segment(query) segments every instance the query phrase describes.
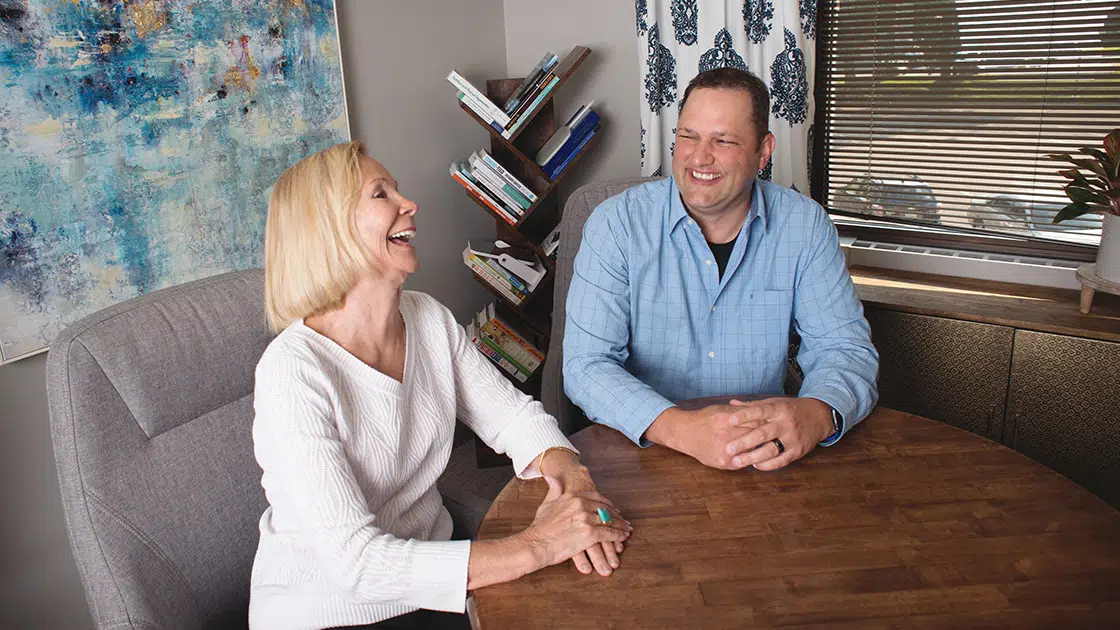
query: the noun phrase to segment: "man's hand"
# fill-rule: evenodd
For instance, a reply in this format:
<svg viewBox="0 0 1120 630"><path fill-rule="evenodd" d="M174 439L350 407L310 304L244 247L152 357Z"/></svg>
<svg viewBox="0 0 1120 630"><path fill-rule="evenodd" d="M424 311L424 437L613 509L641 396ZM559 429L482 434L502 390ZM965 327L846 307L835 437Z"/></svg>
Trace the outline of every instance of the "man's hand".
<svg viewBox="0 0 1120 630"><path fill-rule="evenodd" d="M587 468L572 454L564 451L551 451L541 465L543 474L545 470L559 481L564 494L572 494L597 493L597 488ZM572 557L572 562L582 574L590 574L593 570L604 576L608 576L621 564L618 556L624 549L623 543L607 541L594 546ZM613 509L617 512L617 508L610 504Z"/></svg>
<svg viewBox="0 0 1120 630"><path fill-rule="evenodd" d="M742 407L727 405L713 405L688 412L676 407L665 410L658 416L646 431L645 438L688 455L706 466L721 469L738 469L743 467L733 464L732 457L738 451L729 451L729 446L762 425L764 421L747 418Z"/></svg>
<svg viewBox="0 0 1120 630"><path fill-rule="evenodd" d="M773 398L749 402L731 400L731 405L738 409L731 422L740 426L750 426L752 430L735 438L726 447L725 453L731 461L731 468L738 469L753 466L757 469L766 471L779 469L803 457L834 432L830 407L821 401L810 398ZM778 449L775 439L779 439L785 449Z"/></svg>

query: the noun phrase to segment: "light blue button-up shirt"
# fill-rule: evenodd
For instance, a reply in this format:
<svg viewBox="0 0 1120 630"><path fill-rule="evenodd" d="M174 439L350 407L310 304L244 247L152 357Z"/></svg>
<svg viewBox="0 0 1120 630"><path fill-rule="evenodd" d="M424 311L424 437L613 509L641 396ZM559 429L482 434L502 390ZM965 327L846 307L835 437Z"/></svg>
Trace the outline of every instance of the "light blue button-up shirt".
<svg viewBox="0 0 1120 630"><path fill-rule="evenodd" d="M708 396L745 394L782 394L790 333L794 327L802 339L798 360L805 374L799 396L817 398L841 412L845 432L869 414L876 402L878 358L832 222L819 204L793 191L763 180L755 180L748 217L737 238L721 280L716 261L699 226L688 216L672 177L631 188L599 204L586 223L567 299L563 368L565 392L593 421L613 427L644 447L651 444L641 436L653 421L675 401Z"/></svg>

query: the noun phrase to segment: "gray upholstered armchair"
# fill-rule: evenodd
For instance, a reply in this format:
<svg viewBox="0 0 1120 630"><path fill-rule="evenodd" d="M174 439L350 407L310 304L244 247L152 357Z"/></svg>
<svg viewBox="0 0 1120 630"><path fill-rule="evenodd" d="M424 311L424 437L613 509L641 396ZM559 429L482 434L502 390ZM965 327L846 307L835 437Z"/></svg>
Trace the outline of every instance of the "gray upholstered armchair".
<svg viewBox="0 0 1120 630"><path fill-rule="evenodd" d="M553 310L549 349L543 369L541 401L547 411L555 416L565 433L570 434L586 426L588 422L582 411L569 400L564 392L562 367L563 363L562 349L566 318L566 304L568 289L572 276L574 259L580 245L584 224L594 209L603 201L633 186L660 178L630 178L582 186L567 197L560 224L560 236L555 273Z"/></svg>
<svg viewBox="0 0 1120 630"><path fill-rule="evenodd" d="M160 291L107 308L72 325L55 341L48 358L47 377L53 442L69 535L94 622L98 628L193 629L246 627L250 569L258 538L257 522L266 505L251 441L253 370L270 337L263 313L263 274L258 270L217 276Z"/></svg>
<svg viewBox="0 0 1120 630"><path fill-rule="evenodd" d="M221 275L166 289L107 308L72 325L58 337L48 357L47 380L53 442L70 540L94 621L98 629L193 630L246 627L251 566L258 540L258 520L267 505L252 447L254 368L271 337L265 322L262 271L256 270ZM439 487L460 535L473 535L492 499L512 475L512 469L476 470L472 441L456 446Z"/></svg>

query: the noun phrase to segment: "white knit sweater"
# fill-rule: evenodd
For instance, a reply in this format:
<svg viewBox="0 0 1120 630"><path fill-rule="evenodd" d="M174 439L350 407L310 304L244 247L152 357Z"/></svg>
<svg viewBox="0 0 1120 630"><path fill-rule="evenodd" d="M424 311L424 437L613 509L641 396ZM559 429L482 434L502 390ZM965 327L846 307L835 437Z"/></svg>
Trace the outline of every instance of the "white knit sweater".
<svg viewBox="0 0 1120 630"><path fill-rule="evenodd" d="M572 447L539 403L519 392L474 348L448 310L425 293L403 292L400 307L406 326L406 357L402 383L378 372L299 320L286 329L266 349L256 369L254 445L269 506L260 519L260 539L251 578L250 625L254 630L298 630L371 623L422 608L458 612L464 611L470 541L449 541L452 525L435 484L448 463L457 416L491 447L512 457L515 471L524 471L538 454L550 446Z"/></svg>

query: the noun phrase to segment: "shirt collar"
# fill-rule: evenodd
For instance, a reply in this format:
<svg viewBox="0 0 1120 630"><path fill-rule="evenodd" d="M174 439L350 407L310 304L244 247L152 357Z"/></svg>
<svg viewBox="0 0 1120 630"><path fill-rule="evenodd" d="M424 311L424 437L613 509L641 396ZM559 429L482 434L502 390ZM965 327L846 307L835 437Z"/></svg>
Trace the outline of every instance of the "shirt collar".
<svg viewBox="0 0 1120 630"><path fill-rule="evenodd" d="M756 216L761 220L763 230L767 223L767 211L762 181L756 177L753 185L749 212L743 226L749 226ZM678 189L674 177L670 176L670 199L668 228L671 233L677 229L680 224L689 218Z"/></svg>

